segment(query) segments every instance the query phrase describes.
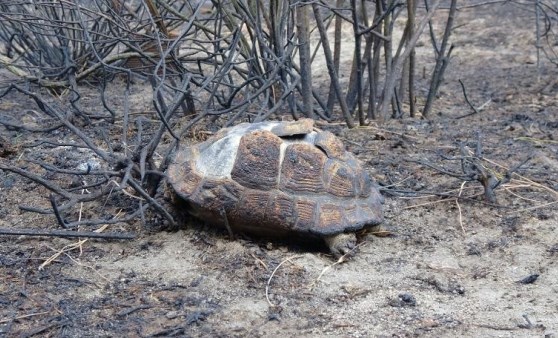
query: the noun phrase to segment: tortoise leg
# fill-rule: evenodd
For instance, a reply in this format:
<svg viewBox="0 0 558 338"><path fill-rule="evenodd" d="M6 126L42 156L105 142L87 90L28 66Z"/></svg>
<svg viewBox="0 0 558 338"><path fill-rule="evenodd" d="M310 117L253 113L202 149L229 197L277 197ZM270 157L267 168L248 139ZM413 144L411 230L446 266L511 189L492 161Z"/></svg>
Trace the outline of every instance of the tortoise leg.
<svg viewBox="0 0 558 338"><path fill-rule="evenodd" d="M323 237L331 252L337 259L344 255L351 255L356 246L356 237L354 233L341 233L336 235L326 236Z"/></svg>

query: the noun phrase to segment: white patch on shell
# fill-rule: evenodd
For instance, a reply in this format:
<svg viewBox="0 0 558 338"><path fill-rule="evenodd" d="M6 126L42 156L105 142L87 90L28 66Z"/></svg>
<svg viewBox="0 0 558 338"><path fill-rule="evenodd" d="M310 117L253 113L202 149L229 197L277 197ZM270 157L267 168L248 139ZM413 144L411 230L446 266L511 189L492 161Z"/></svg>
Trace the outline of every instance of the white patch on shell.
<svg viewBox="0 0 558 338"><path fill-rule="evenodd" d="M225 136L204 147L206 144L200 144L200 155L195 164L196 168L200 173L217 178L230 178L235 161L241 137L251 131L262 130L270 131L275 126L282 122L264 122L252 124L241 124L230 129ZM280 157L279 168L281 168L287 146L290 144L299 143L314 144L317 133L313 131L302 138L288 137L282 137L283 142L280 147Z"/></svg>

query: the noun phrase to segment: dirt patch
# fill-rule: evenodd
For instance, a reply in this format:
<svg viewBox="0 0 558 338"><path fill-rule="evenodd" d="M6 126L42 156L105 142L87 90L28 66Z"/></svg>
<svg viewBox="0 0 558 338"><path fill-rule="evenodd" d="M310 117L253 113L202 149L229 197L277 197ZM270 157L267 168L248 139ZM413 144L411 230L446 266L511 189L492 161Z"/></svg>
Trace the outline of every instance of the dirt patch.
<svg viewBox="0 0 558 338"><path fill-rule="evenodd" d="M75 240L16 237L0 237L0 335L13 336L341 336L508 336L558 336L558 211L558 96L555 85L557 69L543 62L539 76L536 68L532 14L514 7L493 6L460 11L455 35L455 52L431 120L402 119L353 130L327 126L345 140L348 148L359 156L386 191L385 216L395 236L378 238L366 233L360 236L360 252L348 263L338 264L322 249L242 237L232 242L224 232L197 225L179 231L150 233L136 225L117 225L118 229L134 230L141 235L134 241L109 242L88 240L80 244ZM498 206L482 203L480 183L467 183L417 163L426 160L450 170L459 173L461 162L442 159L456 155L457 140L474 149L480 131L486 167L501 174L531 156L509 183L497 189ZM55 227L55 218L20 212L20 203L48 208L44 189L13 174L0 172L0 227ZM26 105L30 101L14 95L0 101L1 113L33 122L35 116ZM484 107L480 114L455 119L471 112L465 103L458 80L462 80L474 105ZM79 163L91 155L56 149L58 160ZM2 129L2 136L16 146L20 140L29 141L36 137ZM137 110L148 109L144 88L138 83L131 94L137 96ZM118 201L107 201L107 217L117 213ZM432 52L427 42L417 51L421 56ZM49 258L64 249L47 267L39 268ZM457 195L470 196L470 200L455 201ZM396 196L397 190L417 193ZM432 196L431 192L447 193L447 196ZM54 156L51 149L42 156Z"/></svg>

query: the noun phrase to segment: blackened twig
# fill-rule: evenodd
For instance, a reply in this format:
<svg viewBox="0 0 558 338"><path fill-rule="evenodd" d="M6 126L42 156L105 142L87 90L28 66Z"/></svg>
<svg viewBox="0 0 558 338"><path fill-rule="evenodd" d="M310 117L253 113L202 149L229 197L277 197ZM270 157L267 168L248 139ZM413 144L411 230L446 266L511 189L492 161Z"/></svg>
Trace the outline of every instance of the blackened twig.
<svg viewBox="0 0 558 338"><path fill-rule="evenodd" d="M117 317L124 317L133 313L140 310L149 309L153 307L149 305L140 305L138 306L132 307L121 311L116 314Z"/></svg>
<svg viewBox="0 0 558 338"><path fill-rule="evenodd" d="M432 74L429 91L427 96L425 105L423 109L423 116L427 117L432 107L433 101L438 91L438 89L442 81L444 72L448 64L451 53L453 49L453 45L450 45L449 49L446 53L448 43L452 30L457 4L457 0L451 0L450 10L448 16L441 45L437 57L435 68Z"/></svg>
<svg viewBox="0 0 558 338"><path fill-rule="evenodd" d="M398 189L383 187L378 188L382 194L391 196L396 197L418 197L419 195L426 196L436 196L443 200L450 200L454 201L456 200L471 202L475 203L479 203L483 205L503 209L515 209L512 207L506 206L488 202L484 200L480 200L473 197L466 196L455 194L442 192L428 191L419 191Z"/></svg>
<svg viewBox="0 0 558 338"><path fill-rule="evenodd" d="M0 161L0 169L10 171L14 173L18 174L46 187L48 189L70 200L75 199L76 195L65 190L55 183L45 179L38 175L30 172L26 170Z"/></svg>
<svg viewBox="0 0 558 338"><path fill-rule="evenodd" d="M458 80L461 86L462 90L465 100L469 106L473 109L473 112L468 114L463 115L455 118L455 119L459 119L474 115L474 114L478 114L479 112L472 104L469 100L469 99L467 95L465 86L461 79Z"/></svg>
<svg viewBox="0 0 558 338"><path fill-rule="evenodd" d="M49 198L55 216L59 224L62 228L68 228L67 226L67 222L63 219L57 206L54 194L50 194Z"/></svg>
<svg viewBox="0 0 558 338"><path fill-rule="evenodd" d="M92 231L82 231L60 230L45 230L39 229L17 228L8 228L0 227L0 235L17 236L21 235L32 236L60 237L65 238L76 238L80 237L85 238L113 239L118 240L127 240L134 239L135 235L131 233L100 233Z"/></svg>
<svg viewBox="0 0 558 338"><path fill-rule="evenodd" d="M346 101L343 95L341 87L339 83L339 79L331 52L326 32L322 22L321 13L320 15L319 9L316 4L312 5L319 33L323 42L322 46L326 60L326 63L331 81L341 108L346 123L349 128L353 128L355 126Z"/></svg>

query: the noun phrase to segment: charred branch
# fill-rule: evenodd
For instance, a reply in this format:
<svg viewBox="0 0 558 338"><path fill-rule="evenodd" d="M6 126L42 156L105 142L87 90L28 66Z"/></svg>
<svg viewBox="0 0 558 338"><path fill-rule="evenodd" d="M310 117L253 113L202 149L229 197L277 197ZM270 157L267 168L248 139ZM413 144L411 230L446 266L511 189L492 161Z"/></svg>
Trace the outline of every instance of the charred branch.
<svg viewBox="0 0 558 338"><path fill-rule="evenodd" d="M11 236L32 236L39 237L37 236L72 238L90 238L112 240L130 240L135 238L135 234L121 233L103 233L91 231L82 231L60 230L40 230L36 229L14 228L0 228L0 235Z"/></svg>
<svg viewBox="0 0 558 338"><path fill-rule="evenodd" d="M413 161L434 170L439 173L467 182L479 182L483 188L485 201L491 204L497 204L497 200L495 190L500 186L510 181L513 174L532 158L528 157L517 165L503 173L501 173L489 167L484 160L480 133L478 133L477 138L474 145L474 149L470 149L465 143L459 143L456 149L460 155L454 156L448 156L441 153L438 154L443 160L459 162L459 167L448 169L428 161L424 160Z"/></svg>

